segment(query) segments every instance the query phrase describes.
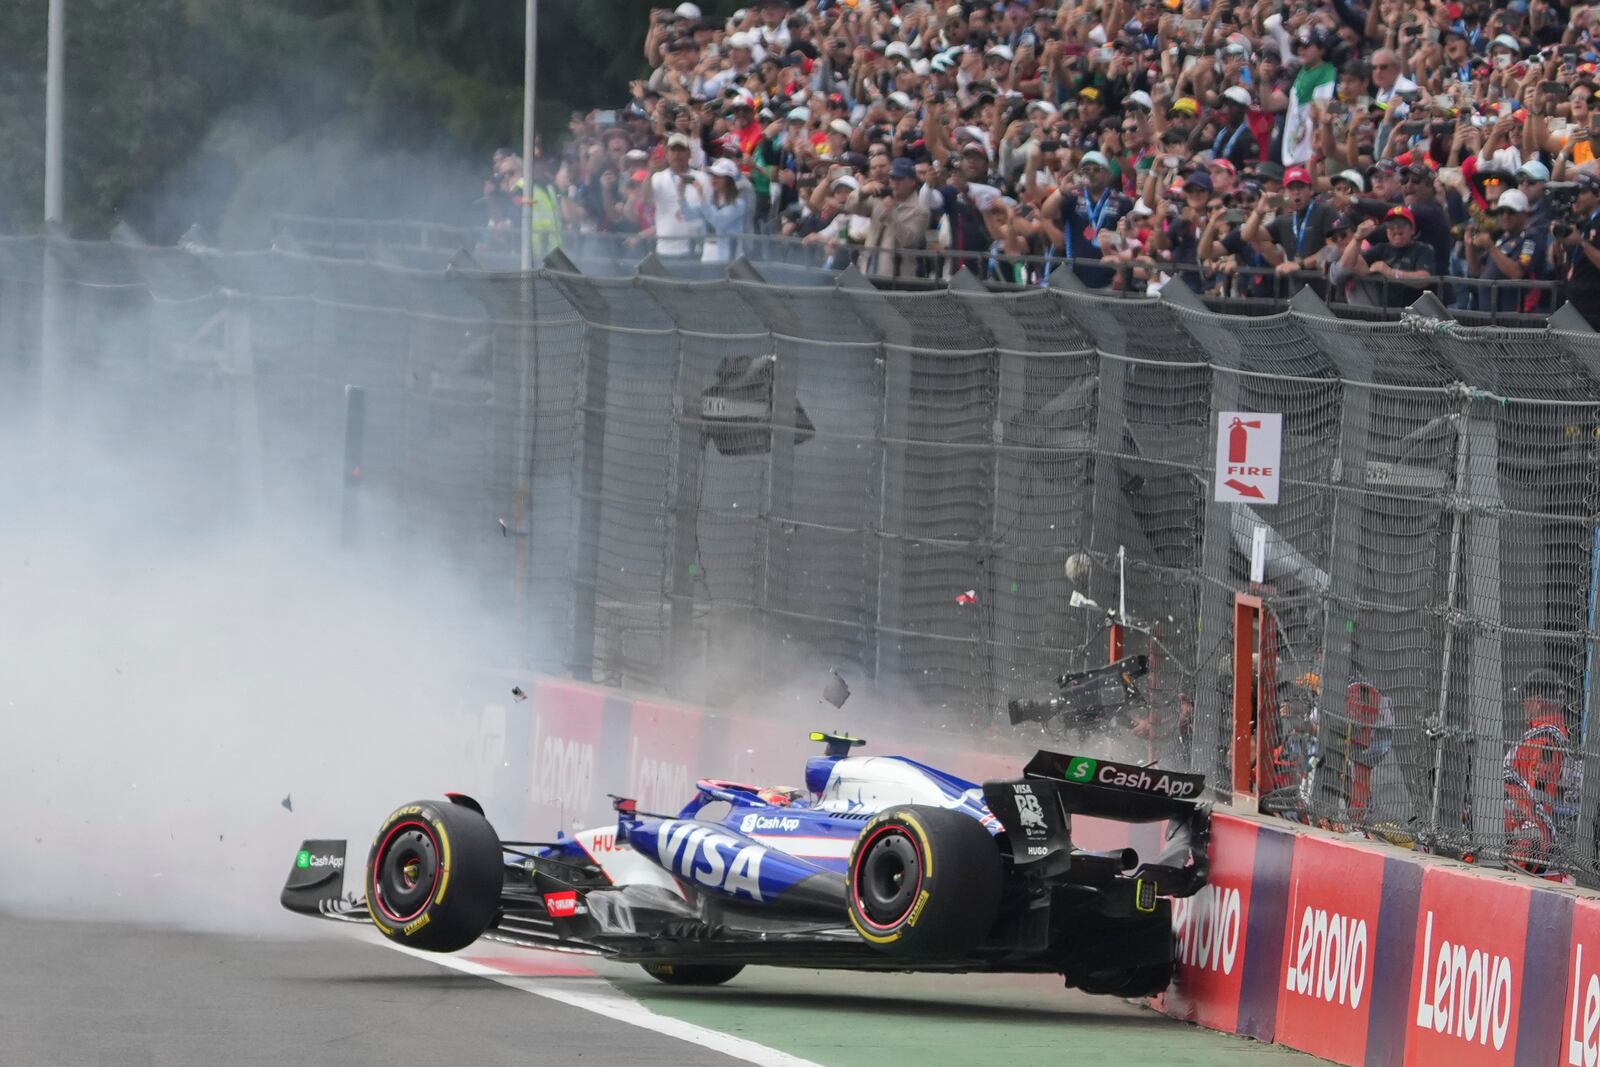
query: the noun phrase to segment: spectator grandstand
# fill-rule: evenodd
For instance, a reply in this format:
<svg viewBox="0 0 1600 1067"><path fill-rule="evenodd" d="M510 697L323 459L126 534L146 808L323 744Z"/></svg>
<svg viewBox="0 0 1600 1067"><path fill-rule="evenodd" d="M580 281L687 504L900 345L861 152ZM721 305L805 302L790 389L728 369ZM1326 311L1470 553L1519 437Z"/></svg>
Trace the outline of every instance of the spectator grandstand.
<svg viewBox="0 0 1600 1067"><path fill-rule="evenodd" d="M854 265L883 280L938 280L963 267L988 281L1032 286L1067 268L1087 287L1149 293L1180 283L1207 297L1286 297L1307 284L1332 305L1407 306L1426 288L1455 310L1543 315L1564 301L1600 325L1600 115L1591 106L1598 78L1594 8L1537 0L1315 0L1028 0L890 3L885 0L759 0L727 19L708 17L693 2L654 11L643 51L651 71L617 107L574 115L559 159L548 160L564 229L662 255L726 262L744 233L820 246L830 267Z"/></svg>

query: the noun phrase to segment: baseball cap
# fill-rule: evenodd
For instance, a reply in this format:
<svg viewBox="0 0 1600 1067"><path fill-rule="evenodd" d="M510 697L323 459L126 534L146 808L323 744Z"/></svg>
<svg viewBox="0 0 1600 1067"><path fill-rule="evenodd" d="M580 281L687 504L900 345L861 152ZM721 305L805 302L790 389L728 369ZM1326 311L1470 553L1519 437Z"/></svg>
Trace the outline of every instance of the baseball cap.
<svg viewBox="0 0 1600 1067"><path fill-rule="evenodd" d="M1086 86L1078 91L1078 96L1085 100L1096 102L1100 100L1101 94L1098 88L1091 86Z"/></svg>
<svg viewBox="0 0 1600 1067"><path fill-rule="evenodd" d="M802 106L797 106L789 111L786 117L787 121L793 123L802 123L809 122L811 115L809 108Z"/></svg>
<svg viewBox="0 0 1600 1067"><path fill-rule="evenodd" d="M1187 176L1183 182L1183 187L1187 189L1193 187L1203 189L1209 192L1214 188L1210 175L1204 171L1195 171Z"/></svg>
<svg viewBox="0 0 1600 1067"><path fill-rule="evenodd" d="M831 132L839 134L848 138L852 135L853 130L850 124L842 119L834 119L828 124L828 128Z"/></svg>
<svg viewBox="0 0 1600 1067"><path fill-rule="evenodd" d="M1251 103L1250 93L1241 86L1231 86L1222 94L1226 100L1240 106L1249 107Z"/></svg>
<svg viewBox="0 0 1600 1067"><path fill-rule="evenodd" d="M1000 58L1007 62L1014 61L1014 54L1012 50L1009 46L1002 44L997 44L989 48L986 53L986 57L993 58Z"/></svg>
<svg viewBox="0 0 1600 1067"><path fill-rule="evenodd" d="M1198 112L1198 104L1196 100L1190 97L1183 97L1174 101L1169 110L1169 115L1176 114L1190 116L1195 116Z"/></svg>
<svg viewBox="0 0 1600 1067"><path fill-rule="evenodd" d="M1309 185L1314 184L1308 170L1301 166L1294 166L1287 169L1283 174L1282 183L1286 187L1297 183Z"/></svg>
<svg viewBox="0 0 1600 1067"><path fill-rule="evenodd" d="M1396 219L1402 219L1414 228L1416 224L1414 215L1410 209L1403 206L1394 206L1388 211L1385 216L1386 223Z"/></svg>
<svg viewBox="0 0 1600 1067"><path fill-rule="evenodd" d="M1084 166L1097 165L1108 170L1110 166L1109 161L1105 155L1098 151L1089 151L1081 159L1079 165Z"/></svg>
<svg viewBox="0 0 1600 1067"><path fill-rule="evenodd" d="M981 141L971 140L962 146L961 151L963 155L968 154L978 155L987 157L988 153L987 149Z"/></svg>
<svg viewBox="0 0 1600 1067"><path fill-rule="evenodd" d="M695 3L687 2L679 4L674 11L675 17L688 20L699 20L702 16L701 9Z"/></svg>
<svg viewBox="0 0 1600 1067"><path fill-rule="evenodd" d="M1364 192L1366 188L1365 179L1359 171L1352 168L1340 172L1334 177L1333 181L1344 181L1352 185L1357 191Z"/></svg>
<svg viewBox="0 0 1600 1067"><path fill-rule="evenodd" d="M1527 197L1518 189L1509 189L1502 193L1492 209L1496 212L1503 211L1513 211L1525 213L1531 209Z"/></svg>
<svg viewBox="0 0 1600 1067"><path fill-rule="evenodd" d="M856 178L850 175L841 175L834 178L830 183L830 188L836 188L842 186L846 187L852 191L859 189L859 183Z"/></svg>
<svg viewBox="0 0 1600 1067"><path fill-rule="evenodd" d="M1027 104L1026 111L1030 113L1036 111L1041 111L1047 114L1057 114L1058 110L1054 104L1047 100L1041 99L1036 99L1031 101Z"/></svg>
<svg viewBox="0 0 1600 1067"><path fill-rule="evenodd" d="M737 179L740 173L738 165L730 159L724 158L719 158L708 167L709 173L713 175Z"/></svg>
<svg viewBox="0 0 1600 1067"><path fill-rule="evenodd" d="M916 166L910 158L902 156L895 159L890 165L890 177L902 179L916 177Z"/></svg>
<svg viewBox="0 0 1600 1067"><path fill-rule="evenodd" d="M909 95L901 91L896 91L889 94L886 99L887 103L902 109L909 109L913 106L913 102Z"/></svg>
<svg viewBox="0 0 1600 1067"><path fill-rule="evenodd" d="M744 31L740 31L729 35L727 38L727 44L730 49L752 49L755 42L752 35Z"/></svg>
<svg viewBox="0 0 1600 1067"><path fill-rule="evenodd" d="M1231 174L1237 174L1237 170L1234 164L1229 160L1224 158L1211 160L1207 168L1214 169L1221 169L1226 171Z"/></svg>
<svg viewBox="0 0 1600 1067"><path fill-rule="evenodd" d="M909 48L905 42L896 40L889 43L884 50L885 57L896 57L909 60L910 56Z"/></svg>
<svg viewBox="0 0 1600 1067"><path fill-rule="evenodd" d="M682 133L672 133L667 139L667 147L672 148L680 147L685 148L690 147L690 140L688 136Z"/></svg>
<svg viewBox="0 0 1600 1067"><path fill-rule="evenodd" d="M1282 185L1285 174L1282 164L1272 160L1261 162L1255 171L1260 179L1268 181L1277 181Z"/></svg>
<svg viewBox="0 0 1600 1067"><path fill-rule="evenodd" d="M1522 50L1520 43L1517 39L1508 34L1502 33L1493 38L1490 44L1491 50L1496 47L1505 47L1520 55Z"/></svg>
<svg viewBox="0 0 1600 1067"><path fill-rule="evenodd" d="M1313 26L1302 29L1298 36L1297 45L1313 45L1325 52L1329 49L1329 36L1326 30L1319 26Z"/></svg>
<svg viewBox="0 0 1600 1067"><path fill-rule="evenodd" d="M1124 105L1138 108L1145 111L1153 111L1153 101L1148 92L1141 90L1137 90L1124 98Z"/></svg>
<svg viewBox="0 0 1600 1067"><path fill-rule="evenodd" d="M1523 163L1517 172L1521 177L1538 182L1545 182L1550 180L1550 171L1544 163L1538 160L1530 160Z"/></svg>

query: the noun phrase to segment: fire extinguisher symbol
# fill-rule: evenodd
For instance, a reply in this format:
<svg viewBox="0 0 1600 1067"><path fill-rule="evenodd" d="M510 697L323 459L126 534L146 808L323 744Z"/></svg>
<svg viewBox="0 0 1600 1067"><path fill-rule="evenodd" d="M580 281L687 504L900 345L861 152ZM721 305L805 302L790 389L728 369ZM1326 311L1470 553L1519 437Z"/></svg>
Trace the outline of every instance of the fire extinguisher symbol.
<svg viewBox="0 0 1600 1067"><path fill-rule="evenodd" d="M1243 464L1247 461L1248 451L1248 434L1247 429L1260 429L1262 424L1259 420L1246 421L1236 417L1232 420L1229 432L1229 444L1228 463L1233 464Z"/></svg>

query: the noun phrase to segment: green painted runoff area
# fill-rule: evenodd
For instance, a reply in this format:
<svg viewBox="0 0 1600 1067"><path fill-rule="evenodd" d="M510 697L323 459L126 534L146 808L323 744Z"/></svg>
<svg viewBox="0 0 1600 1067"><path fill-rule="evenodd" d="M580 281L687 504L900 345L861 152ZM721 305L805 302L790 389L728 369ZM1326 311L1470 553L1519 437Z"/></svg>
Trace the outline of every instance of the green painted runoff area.
<svg viewBox="0 0 1600 1067"><path fill-rule="evenodd" d="M619 988L656 1012L747 1039L831 1067L882 1067L887 1064L947 1065L996 1064L1012 1067L1035 1065L1159 1064L1163 1067L1246 1067L1271 1064L1311 1067L1324 1061L1296 1052L1178 1022L1121 999L1091 996L1064 989L1058 977L1029 975L913 975L749 968L725 986L708 989L666 986L615 964L596 967Z"/></svg>

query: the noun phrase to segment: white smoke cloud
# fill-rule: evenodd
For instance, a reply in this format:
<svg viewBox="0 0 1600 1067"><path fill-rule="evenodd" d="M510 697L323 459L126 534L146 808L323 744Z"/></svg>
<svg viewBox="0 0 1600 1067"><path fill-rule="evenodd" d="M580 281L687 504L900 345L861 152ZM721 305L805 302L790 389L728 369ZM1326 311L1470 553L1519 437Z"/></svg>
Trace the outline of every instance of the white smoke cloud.
<svg viewBox="0 0 1600 1067"><path fill-rule="evenodd" d="M0 842L10 873L0 881L0 908L28 914L250 931L309 929L278 908L277 896L301 838L347 836L350 840L348 889L357 885L370 835L389 808L413 798L478 787L478 715L468 700L474 668L497 661L496 635L459 596L448 574L338 549L325 524L305 514L196 524L198 487L185 466L160 450L110 449L92 435L61 429L44 449L29 432L0 433L0 480L6 503L0 533L0 791L6 811Z"/></svg>

